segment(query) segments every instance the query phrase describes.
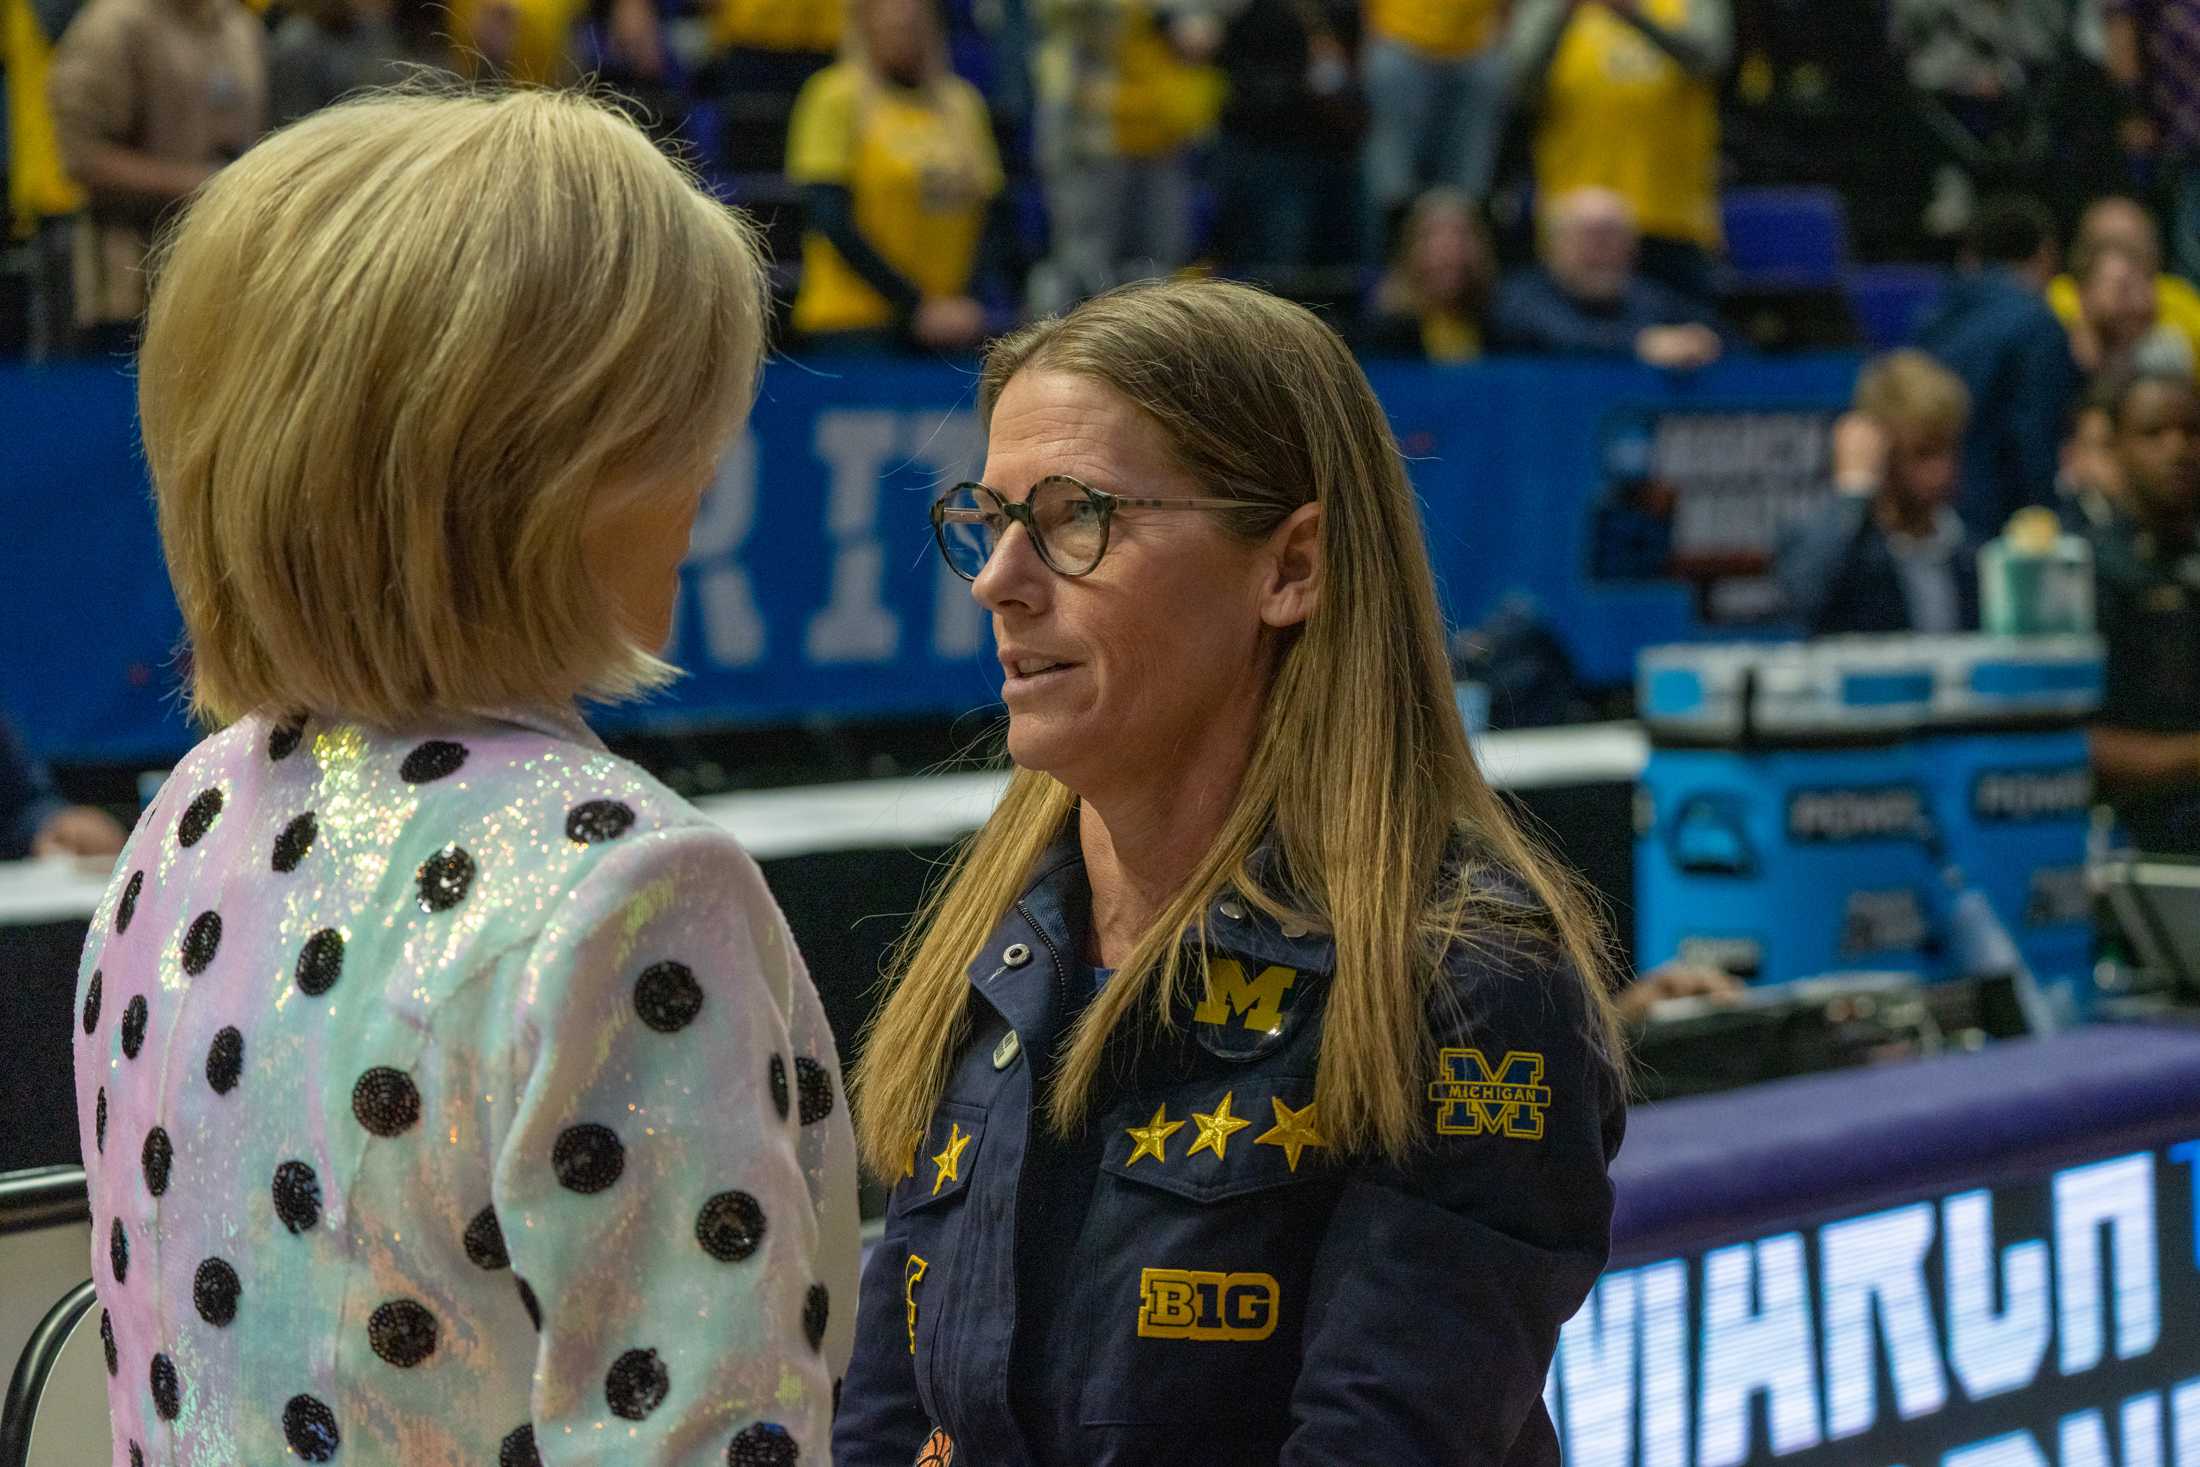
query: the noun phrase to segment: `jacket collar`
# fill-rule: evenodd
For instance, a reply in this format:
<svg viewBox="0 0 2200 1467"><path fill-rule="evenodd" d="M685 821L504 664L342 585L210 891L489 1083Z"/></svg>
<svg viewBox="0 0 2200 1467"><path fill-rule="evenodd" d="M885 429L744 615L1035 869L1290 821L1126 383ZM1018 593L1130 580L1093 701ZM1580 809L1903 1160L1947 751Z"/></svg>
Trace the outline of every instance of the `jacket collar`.
<svg viewBox="0 0 2200 1467"><path fill-rule="evenodd" d="M1004 916L966 971L973 988L1019 1032L1027 1046L1035 1040L1047 1041L1074 1005L1067 1002L1083 965L1082 953L1090 917L1090 894L1074 817L1041 857L1023 894ZM1335 965L1331 935L1317 927L1280 925L1237 892L1227 889L1210 904L1204 917L1208 951L1307 972L1330 973ZM1282 866L1271 836L1250 861L1254 874L1273 890ZM1196 927L1187 929L1183 941L1196 948L1200 935Z"/></svg>
<svg viewBox="0 0 2200 1467"><path fill-rule="evenodd" d="M517 705L476 710L477 715L489 721L523 729L565 742L575 743L596 751L605 750L603 742L583 720L576 706L569 704Z"/></svg>

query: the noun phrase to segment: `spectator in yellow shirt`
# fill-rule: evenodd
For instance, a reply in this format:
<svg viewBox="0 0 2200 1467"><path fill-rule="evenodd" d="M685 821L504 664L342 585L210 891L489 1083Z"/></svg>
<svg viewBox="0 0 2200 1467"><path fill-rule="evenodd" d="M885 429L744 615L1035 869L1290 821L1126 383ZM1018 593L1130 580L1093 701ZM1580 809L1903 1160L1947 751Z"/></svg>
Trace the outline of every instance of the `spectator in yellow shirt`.
<svg viewBox="0 0 2200 1467"><path fill-rule="evenodd" d="M2071 251L2073 270L2057 276L2048 286L2048 303L2078 345L2083 326L2081 296L2075 265L2109 246L2136 254L2152 279L2155 318L2185 340L2193 360L2200 361L2200 292L2180 276L2162 273L2162 241L2154 218L2135 200L2122 196L2106 196L2091 203L2081 217Z"/></svg>
<svg viewBox="0 0 2200 1467"><path fill-rule="evenodd" d="M698 90L721 99L726 117L721 152L736 172L760 172L776 168L784 156L791 108L806 81L834 62L843 42L846 0L713 0L710 36L712 58L698 78Z"/></svg>
<svg viewBox="0 0 2200 1467"><path fill-rule="evenodd" d="M1718 201L1719 128L1716 83L1732 53L1733 15L1730 0L1519 0L1507 45L1516 96L1537 115L1534 142L1535 186L1546 201L1586 188L1606 188L1626 199L1640 231L1641 272L1701 301L1717 296L1715 253L1723 246Z"/></svg>
<svg viewBox="0 0 2200 1467"><path fill-rule="evenodd" d="M973 293L1002 175L984 102L975 89L947 70L943 31L934 0L852 0L846 55L803 86L789 127L788 178L801 189L806 222L802 276L791 325L811 349L883 351L910 347L955 353L976 347L985 332L985 310Z"/></svg>
<svg viewBox="0 0 2200 1467"><path fill-rule="evenodd" d="M9 234L30 253L31 275L25 348L30 359L37 360L65 352L72 336L71 251L72 218L85 204L85 195L63 167L45 86L54 41L65 24L72 7L33 4L31 0L0 0L0 76L5 76L4 159L9 205Z"/></svg>
<svg viewBox="0 0 2200 1467"><path fill-rule="evenodd" d="M1392 267L1379 284L1356 343L1364 356L1460 363L1481 356L1487 311L1496 276L1495 251L1474 201L1460 190L1441 186L1428 190L1415 201L1406 217Z"/></svg>
<svg viewBox="0 0 2200 1467"><path fill-rule="evenodd" d="M1035 88L1035 156L1046 190L1050 229L1049 256L1033 271L1029 301L1037 312L1055 312L1121 282L1171 273L1190 261L1193 244L1193 146L1212 131L1222 104L1220 76L1207 65L1223 37L1219 0L1033 0L1038 27L1033 69Z"/></svg>
<svg viewBox="0 0 2200 1467"><path fill-rule="evenodd" d="M1368 129L1362 152L1368 257L1381 260L1408 204L1425 188L1440 184L1455 188L1479 204L1489 190L1507 108L1507 82L1502 37L1508 0L1366 0L1362 74L1369 105Z"/></svg>

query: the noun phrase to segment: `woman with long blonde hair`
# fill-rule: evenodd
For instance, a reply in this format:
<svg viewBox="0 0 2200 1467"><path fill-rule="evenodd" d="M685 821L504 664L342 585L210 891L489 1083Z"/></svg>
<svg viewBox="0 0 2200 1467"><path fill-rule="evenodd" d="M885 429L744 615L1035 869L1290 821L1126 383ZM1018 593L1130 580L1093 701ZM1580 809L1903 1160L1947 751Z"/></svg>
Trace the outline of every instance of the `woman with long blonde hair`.
<svg viewBox="0 0 2200 1467"><path fill-rule="evenodd" d="M1478 771L1452 700L1434 587L1405 470L1378 403L1342 341L1304 310L1242 285L1177 281L1122 288L994 344L979 385L989 444L983 481L951 488L932 509L939 550L991 614L1004 670L1011 786L920 914L857 1070L859 1145L892 1192L885 1234L868 1265L835 1460L1083 1464L1546 1463L1558 1453L1540 1395L1557 1335L1604 1265L1623 1090L1599 925L1573 883L1525 838Z"/></svg>

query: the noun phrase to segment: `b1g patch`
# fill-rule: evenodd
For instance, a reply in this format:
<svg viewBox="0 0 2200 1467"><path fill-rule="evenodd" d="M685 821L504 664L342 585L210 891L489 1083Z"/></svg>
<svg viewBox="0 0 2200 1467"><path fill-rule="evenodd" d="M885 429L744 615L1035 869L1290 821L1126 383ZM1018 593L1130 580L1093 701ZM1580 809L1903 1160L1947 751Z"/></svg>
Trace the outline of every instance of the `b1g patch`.
<svg viewBox="0 0 2200 1467"><path fill-rule="evenodd" d="M1274 1333L1279 1316L1280 1284L1269 1274L1146 1268L1141 1273L1137 1334L1144 1338L1244 1342L1265 1340Z"/></svg>
<svg viewBox="0 0 2200 1467"><path fill-rule="evenodd" d="M1481 1049L1471 1048L1445 1048L1438 1054L1442 1077L1430 1083L1427 1093L1436 1110L1436 1129L1439 1135L1489 1135L1539 1141L1544 1135L1544 1115L1552 1100L1552 1091L1542 1083L1546 1061L1538 1052L1507 1051L1494 1067Z"/></svg>

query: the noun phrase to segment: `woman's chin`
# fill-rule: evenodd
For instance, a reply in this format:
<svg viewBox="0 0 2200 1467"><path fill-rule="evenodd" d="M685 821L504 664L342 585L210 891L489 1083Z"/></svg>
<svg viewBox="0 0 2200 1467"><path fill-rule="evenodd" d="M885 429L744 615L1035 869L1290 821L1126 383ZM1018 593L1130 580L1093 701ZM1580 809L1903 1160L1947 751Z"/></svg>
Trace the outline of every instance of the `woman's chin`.
<svg viewBox="0 0 2200 1467"><path fill-rule="evenodd" d="M1040 716L1011 714L1006 744L1010 760L1020 768L1062 777L1073 743L1057 721Z"/></svg>

